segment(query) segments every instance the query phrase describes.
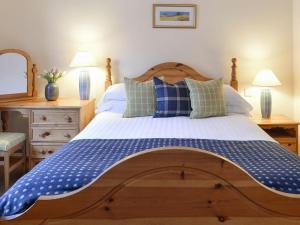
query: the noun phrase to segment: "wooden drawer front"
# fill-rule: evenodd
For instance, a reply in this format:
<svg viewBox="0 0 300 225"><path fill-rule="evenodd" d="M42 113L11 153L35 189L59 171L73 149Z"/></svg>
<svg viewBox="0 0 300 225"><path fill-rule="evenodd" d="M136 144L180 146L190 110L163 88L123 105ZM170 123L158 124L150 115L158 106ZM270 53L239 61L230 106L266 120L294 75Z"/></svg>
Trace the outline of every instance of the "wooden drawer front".
<svg viewBox="0 0 300 225"><path fill-rule="evenodd" d="M45 158L49 156L63 146L56 145L58 146L52 146L46 145L40 146L42 145L34 145L36 146L32 146L31 151L31 157L34 158Z"/></svg>
<svg viewBox="0 0 300 225"><path fill-rule="evenodd" d="M35 110L37 111L33 111L33 124L58 124L67 125L65 124L73 125L78 124L79 120L79 116L77 112L73 111L69 111L65 110L64 111L54 110Z"/></svg>
<svg viewBox="0 0 300 225"><path fill-rule="evenodd" d="M32 131L32 141L43 142L60 142L58 141L64 142L68 142L73 138L74 138L77 133L78 133L77 129L52 129L54 128L48 129L43 129L33 128Z"/></svg>
<svg viewBox="0 0 300 225"><path fill-rule="evenodd" d="M34 168L34 167L40 163L43 159L34 159L32 158L30 162L30 169Z"/></svg>
<svg viewBox="0 0 300 225"><path fill-rule="evenodd" d="M285 147L289 150L293 152L297 153L297 144L295 143L291 143L283 142L285 143L280 143L281 145Z"/></svg>
<svg viewBox="0 0 300 225"><path fill-rule="evenodd" d="M275 137L274 139L280 143L297 143L297 139L295 138L279 138Z"/></svg>

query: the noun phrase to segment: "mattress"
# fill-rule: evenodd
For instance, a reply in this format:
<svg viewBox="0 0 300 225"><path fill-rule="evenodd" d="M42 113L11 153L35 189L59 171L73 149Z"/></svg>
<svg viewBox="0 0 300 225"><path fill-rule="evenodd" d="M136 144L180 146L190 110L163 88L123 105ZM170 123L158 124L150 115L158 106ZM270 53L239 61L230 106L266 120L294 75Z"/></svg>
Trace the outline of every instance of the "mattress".
<svg viewBox="0 0 300 225"><path fill-rule="evenodd" d="M70 193L92 182L120 161L134 154L147 151L152 148L176 146L197 148L212 152L228 159L240 166L259 182L278 191L296 194L300 194L300 159L294 154L285 149L273 140L247 117L238 115L216 118L193 120L186 118L154 119L150 117L127 119L123 119L120 114L108 113L100 113L87 128L70 142L50 157L44 160L31 171L15 183L0 199L0 216L8 216L18 214L23 212L27 209L40 197Z"/></svg>
<svg viewBox="0 0 300 225"><path fill-rule="evenodd" d="M122 118L122 114L120 114L109 112L104 112L97 115L89 125L78 135L73 140L88 139L130 139L153 138L175 138L198 139L226 140L247 141L256 140L273 141L273 139L254 123L253 123L249 117L239 114L234 114L223 117L215 117L203 119L191 119L187 117L157 118L148 117L126 118Z"/></svg>

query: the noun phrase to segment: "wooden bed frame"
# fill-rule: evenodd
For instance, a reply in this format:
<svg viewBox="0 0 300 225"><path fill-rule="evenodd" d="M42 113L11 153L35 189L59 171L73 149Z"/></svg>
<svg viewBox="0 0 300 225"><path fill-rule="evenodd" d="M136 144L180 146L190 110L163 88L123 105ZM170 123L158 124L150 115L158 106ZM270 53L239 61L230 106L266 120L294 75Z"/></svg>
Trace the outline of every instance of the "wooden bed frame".
<svg viewBox="0 0 300 225"><path fill-rule="evenodd" d="M278 192L267 187L258 182L239 166L222 157L203 150L188 148L173 147L155 149L128 157L101 174L94 182L74 192L58 196L42 197L29 209L23 214L8 218L2 218L2 224L43 225L128 225L210 225L223 223L231 225L246 225L250 224L265 225L285 225L300 224L300 195L295 195ZM144 74L136 79L140 81L150 80L154 75L163 75L167 81L174 82L185 77L191 77L198 80L207 80L208 78L201 75L189 67L179 63L166 63L154 67ZM236 77L236 59L233 60L231 85L237 90L238 84ZM110 65L112 60L108 59L107 64L108 73L106 81L106 87L112 84L111 80Z"/></svg>

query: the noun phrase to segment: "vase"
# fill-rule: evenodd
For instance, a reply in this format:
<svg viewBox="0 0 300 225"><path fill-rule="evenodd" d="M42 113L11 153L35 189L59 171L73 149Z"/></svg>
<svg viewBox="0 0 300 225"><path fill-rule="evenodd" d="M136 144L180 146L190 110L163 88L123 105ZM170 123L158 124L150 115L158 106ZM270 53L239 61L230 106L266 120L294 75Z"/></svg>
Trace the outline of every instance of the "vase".
<svg viewBox="0 0 300 225"><path fill-rule="evenodd" d="M59 95L59 88L57 84L55 83L48 83L45 88L45 98L49 101L56 101L58 99Z"/></svg>
<svg viewBox="0 0 300 225"><path fill-rule="evenodd" d="M272 105L272 99L271 90L267 88L263 89L262 88L261 95L261 110L262 118L267 119L269 119L271 117Z"/></svg>
<svg viewBox="0 0 300 225"><path fill-rule="evenodd" d="M82 71L80 72L79 81L79 85L80 99L83 100L89 100L90 98L90 76L88 71Z"/></svg>

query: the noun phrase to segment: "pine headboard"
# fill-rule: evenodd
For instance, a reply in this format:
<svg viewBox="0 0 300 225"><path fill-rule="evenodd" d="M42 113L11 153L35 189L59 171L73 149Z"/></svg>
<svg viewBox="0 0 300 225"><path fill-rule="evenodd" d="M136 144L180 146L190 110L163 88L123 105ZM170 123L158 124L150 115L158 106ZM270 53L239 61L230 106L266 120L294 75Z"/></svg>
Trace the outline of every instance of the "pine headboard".
<svg viewBox="0 0 300 225"><path fill-rule="evenodd" d="M186 65L181 63L171 62L166 62L168 63L163 63L155 66L150 69L142 75L134 78L134 80L142 82L150 80L155 76L163 76L165 81L169 83L175 83L186 78L190 78L201 81L207 81L212 79L199 73L192 68ZM238 59L234 58L230 61L232 62L231 72L231 76L230 85L236 90L238 90L237 69L237 60ZM111 61L109 57L107 60L107 67L106 65L107 71L105 85L105 90L112 85Z"/></svg>

